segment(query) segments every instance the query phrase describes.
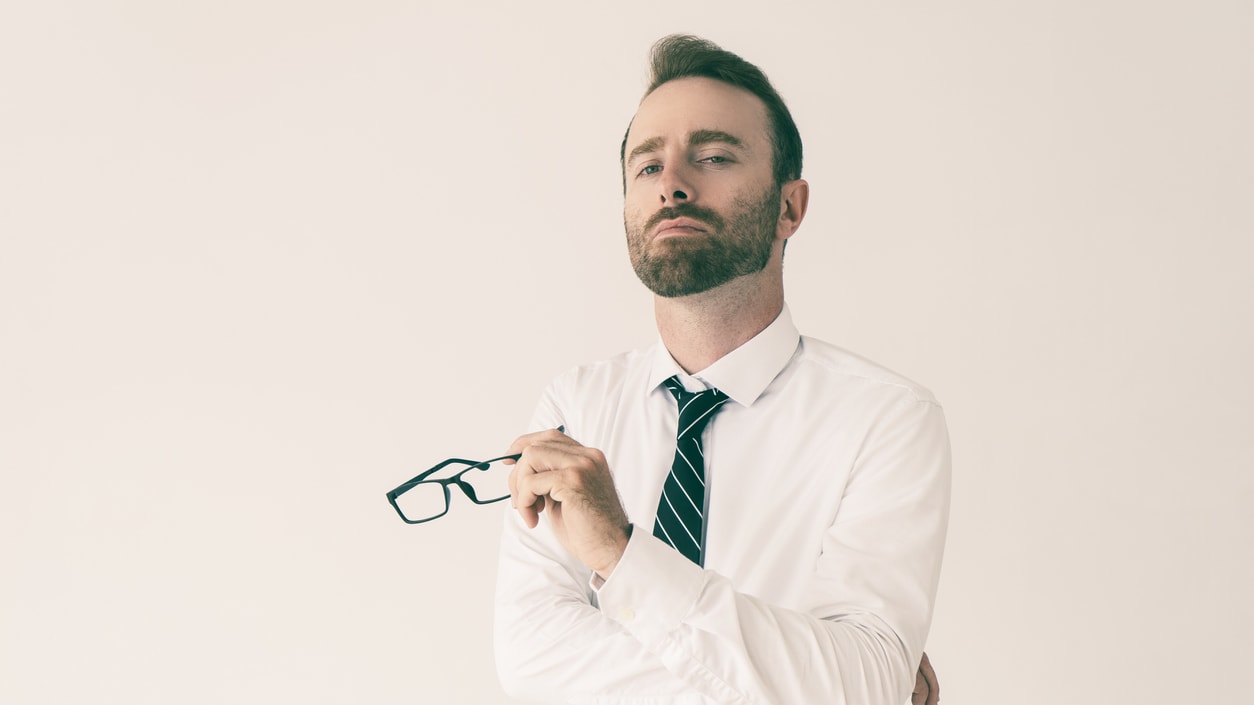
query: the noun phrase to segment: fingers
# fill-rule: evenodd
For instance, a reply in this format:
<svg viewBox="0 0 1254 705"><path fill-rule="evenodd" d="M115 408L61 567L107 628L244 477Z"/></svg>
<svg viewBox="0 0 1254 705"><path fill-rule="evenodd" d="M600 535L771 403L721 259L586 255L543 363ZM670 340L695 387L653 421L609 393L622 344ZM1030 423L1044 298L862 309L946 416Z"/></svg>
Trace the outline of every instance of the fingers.
<svg viewBox="0 0 1254 705"><path fill-rule="evenodd" d="M580 450L588 451L558 428L522 435L511 444L507 454L521 454L520 459L514 463L508 479L513 506L529 529L538 525L539 515L546 507L545 497L554 489L555 477L547 477L537 482L535 476L580 462ZM561 501L560 496L552 498Z"/></svg>
<svg viewBox="0 0 1254 705"><path fill-rule="evenodd" d="M911 697L911 705L927 705L927 701L930 696L926 680L921 669L916 674L916 679L913 691Z"/></svg>
<svg viewBox="0 0 1254 705"><path fill-rule="evenodd" d="M518 493L519 469L528 474L535 471L527 465L520 469L514 460L505 460L504 464L516 466L509 472L509 491L510 501L528 528L535 528L535 524L539 523L539 513L544 511L544 499L540 497L519 498ZM565 439L572 444L575 440L562 432L562 426L555 429L548 429L522 435L509 444L506 455L516 455L521 453L532 444L545 442L558 443Z"/></svg>
<svg viewBox="0 0 1254 705"><path fill-rule="evenodd" d="M604 465L604 459L600 452L567 440L554 441L540 440L526 447L512 472L515 483L515 501L518 506L525 507L532 505L536 498L547 496L558 502L566 501L583 492L587 481L592 479L596 470Z"/></svg>
<svg viewBox="0 0 1254 705"><path fill-rule="evenodd" d="M522 453L526 447L536 442L543 441L559 441L564 439L572 443L576 442L562 432L562 426L556 429L549 429L524 435L517 438L510 446L506 453L508 455L513 455ZM504 461L511 464L515 461Z"/></svg>
<svg viewBox="0 0 1254 705"><path fill-rule="evenodd" d="M921 660L918 675L925 680L927 689L927 697L925 705L937 705L940 698L940 689L938 680L935 672L925 651Z"/></svg>

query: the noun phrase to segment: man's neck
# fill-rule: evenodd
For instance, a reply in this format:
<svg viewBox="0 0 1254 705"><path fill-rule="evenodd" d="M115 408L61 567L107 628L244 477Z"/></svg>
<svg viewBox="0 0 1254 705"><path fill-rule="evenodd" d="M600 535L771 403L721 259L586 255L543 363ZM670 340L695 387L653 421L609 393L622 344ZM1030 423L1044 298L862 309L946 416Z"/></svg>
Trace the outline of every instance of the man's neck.
<svg viewBox="0 0 1254 705"><path fill-rule="evenodd" d="M710 291L684 297L668 298L655 296L655 315L660 335L669 353L686 372L693 373L704 369L751 339L767 327L778 317L784 303L781 273L768 269L738 278Z"/></svg>

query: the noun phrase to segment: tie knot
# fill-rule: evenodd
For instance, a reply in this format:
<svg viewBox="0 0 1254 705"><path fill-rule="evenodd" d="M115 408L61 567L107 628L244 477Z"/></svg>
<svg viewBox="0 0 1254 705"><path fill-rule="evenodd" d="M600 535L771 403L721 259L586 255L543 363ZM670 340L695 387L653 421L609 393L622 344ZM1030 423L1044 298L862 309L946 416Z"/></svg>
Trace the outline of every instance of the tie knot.
<svg viewBox="0 0 1254 705"><path fill-rule="evenodd" d="M670 391L677 401L679 413L678 438L699 437L705 426L711 419L716 411L728 400L727 395L716 389L709 389L694 393L687 391L677 377L673 376L664 382L666 388Z"/></svg>

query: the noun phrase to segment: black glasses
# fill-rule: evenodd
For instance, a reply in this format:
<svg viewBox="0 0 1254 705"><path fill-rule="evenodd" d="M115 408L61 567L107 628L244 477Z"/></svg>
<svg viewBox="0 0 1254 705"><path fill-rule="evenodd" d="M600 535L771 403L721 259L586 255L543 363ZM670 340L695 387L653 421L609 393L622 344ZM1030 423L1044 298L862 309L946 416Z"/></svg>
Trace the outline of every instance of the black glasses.
<svg viewBox="0 0 1254 705"><path fill-rule="evenodd" d="M444 461L413 478L387 493L388 500L403 521L410 524L419 524L439 518L448 512L451 502L450 485L456 485L473 502L480 505L498 502L509 498L508 479L508 469L502 461L519 459L521 455L515 454L483 461L452 458ZM429 478L433 474L451 466L457 471L447 478Z"/></svg>

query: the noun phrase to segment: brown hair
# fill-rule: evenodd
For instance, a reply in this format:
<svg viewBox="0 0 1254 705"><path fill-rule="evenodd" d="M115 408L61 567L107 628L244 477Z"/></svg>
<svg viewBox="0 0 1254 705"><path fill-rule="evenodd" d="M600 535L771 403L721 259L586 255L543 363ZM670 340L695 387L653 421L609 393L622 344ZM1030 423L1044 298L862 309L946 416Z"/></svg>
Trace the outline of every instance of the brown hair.
<svg viewBox="0 0 1254 705"><path fill-rule="evenodd" d="M650 84L645 94L645 98L664 83L680 78L693 77L710 78L747 91L761 99L765 105L771 125L771 138L773 150L773 169L776 186L800 178L802 166L802 144L798 129L785 103L763 72L755 65L705 39L690 35L674 34L662 38L652 45L650 62L651 72ZM627 136L625 132L620 152L620 160L624 173L624 192L626 185L625 162Z"/></svg>

